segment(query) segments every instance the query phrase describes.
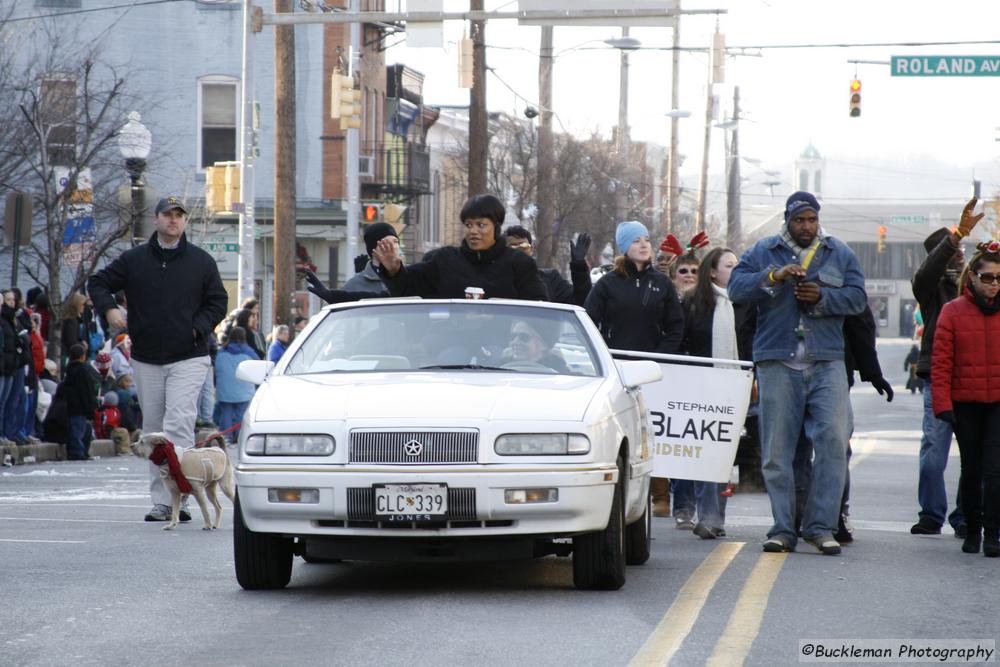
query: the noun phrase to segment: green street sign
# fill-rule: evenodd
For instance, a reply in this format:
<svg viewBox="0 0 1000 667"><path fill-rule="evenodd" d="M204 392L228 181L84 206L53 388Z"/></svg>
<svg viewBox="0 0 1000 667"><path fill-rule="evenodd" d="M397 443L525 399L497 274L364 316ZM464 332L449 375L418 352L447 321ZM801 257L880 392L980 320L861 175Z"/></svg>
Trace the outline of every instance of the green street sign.
<svg viewBox="0 0 1000 667"><path fill-rule="evenodd" d="M895 215L890 217L890 224L925 224L925 217L921 215Z"/></svg>
<svg viewBox="0 0 1000 667"><path fill-rule="evenodd" d="M214 252L239 252L239 243L234 243L207 242L207 243L202 244L202 248L207 251Z"/></svg>
<svg viewBox="0 0 1000 667"><path fill-rule="evenodd" d="M934 77L1000 76L1000 56L891 56L891 75L905 77L909 76Z"/></svg>

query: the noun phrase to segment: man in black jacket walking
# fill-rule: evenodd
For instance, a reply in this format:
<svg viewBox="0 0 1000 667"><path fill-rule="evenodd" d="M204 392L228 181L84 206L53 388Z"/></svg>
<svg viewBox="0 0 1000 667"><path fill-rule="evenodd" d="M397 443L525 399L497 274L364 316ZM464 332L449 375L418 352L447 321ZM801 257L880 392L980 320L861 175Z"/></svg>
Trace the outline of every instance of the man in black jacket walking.
<svg viewBox="0 0 1000 667"><path fill-rule="evenodd" d="M564 279L556 268L539 268L538 272L550 302L563 303L583 306L592 286L589 267L586 261L586 256L591 244L590 235L581 232L575 242L570 242L570 271L572 284ZM508 248L518 250L533 258L533 239L530 231L519 225L508 226L504 233Z"/></svg>
<svg viewBox="0 0 1000 667"><path fill-rule="evenodd" d="M145 431L162 431L177 448L194 446L196 403L210 365L208 343L210 333L226 314L228 301L214 258L202 249L188 243L186 236L187 211L179 197L168 197L160 200L155 209L156 232L147 243L128 250L106 267L89 278L88 289L98 312L104 315L112 329L125 328L126 322L112 295L124 289L129 307L127 327L132 343L131 360ZM150 464L150 493L155 507L145 517L147 521L161 521L170 519L171 496L164 486L157 466ZM181 520L190 520L190 515L182 510Z"/></svg>
<svg viewBox="0 0 1000 667"><path fill-rule="evenodd" d="M378 273L387 286L392 296L419 296L427 298L466 298L466 287L481 288L485 298L501 298L535 300L546 300L546 292L538 276L537 267L533 259L520 252L509 249L501 239L501 229L505 216L505 207L494 195L483 194L472 197L464 205L460 215L464 230L464 238L460 247L443 247L429 252L421 262L404 267L396 244L388 238L381 239L373 251L373 257L379 261Z"/></svg>
<svg viewBox="0 0 1000 667"><path fill-rule="evenodd" d="M958 296L958 278L964 264L961 242L976 226L983 214L972 214L978 200L974 198L964 207L959 224L954 233L944 227L927 236L923 244L929 254L912 278L913 293L919 304L924 324L916 375L926 380L923 395L924 410L919 461L918 500L920 507L918 522L911 527L910 532L918 535L939 534L946 518L958 537L965 537L965 519L961 509L960 497L956 497L955 510L947 515L948 503L944 475L952 439L952 425L935 417L932 408L932 393L930 383L930 363L938 315L945 304Z"/></svg>

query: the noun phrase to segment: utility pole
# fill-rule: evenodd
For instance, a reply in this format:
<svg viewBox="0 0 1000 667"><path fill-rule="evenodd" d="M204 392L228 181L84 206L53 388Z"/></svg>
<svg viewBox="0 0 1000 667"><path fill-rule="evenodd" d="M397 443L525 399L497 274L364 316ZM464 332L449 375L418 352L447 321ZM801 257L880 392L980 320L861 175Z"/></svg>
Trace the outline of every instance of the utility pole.
<svg viewBox="0 0 1000 667"><path fill-rule="evenodd" d="M674 233L678 222L679 204L679 117L671 115L671 134L668 158L668 199L666 233ZM680 16L676 16L673 34L671 89L671 110L679 109L680 36Z"/></svg>
<svg viewBox="0 0 1000 667"><path fill-rule="evenodd" d="M540 266L550 266L556 242L553 226L554 218L553 173L554 141L552 129L552 85L554 28L550 26L542 26L541 33L539 68L539 115L536 192L537 213L536 224L536 235L539 239L538 260Z"/></svg>
<svg viewBox="0 0 1000 667"><path fill-rule="evenodd" d="M239 216L239 239L238 298L240 303L254 295L255 249L255 188L254 167L256 130L254 120L254 54L255 34L260 29L254 19L255 9L251 0L243 0L243 33L241 67L240 137L239 143L241 209Z"/></svg>
<svg viewBox="0 0 1000 667"><path fill-rule="evenodd" d="M741 215L741 203L740 190L741 184L738 139L739 116L740 112L739 101L739 87L734 85L732 121L734 124L732 129L727 152L728 161L727 168L727 246L738 254L741 250L742 242Z"/></svg>
<svg viewBox="0 0 1000 667"><path fill-rule="evenodd" d="M348 207L346 213L347 266L351 267L354 257L358 254L357 245L360 217L360 137L358 128L350 127L345 131L346 139L346 188ZM353 78L359 74L361 51L361 23L355 21L350 24L350 74ZM360 0L350 0L350 10L355 13L360 10ZM349 277L351 275L349 271L344 274Z"/></svg>
<svg viewBox="0 0 1000 667"><path fill-rule="evenodd" d="M296 178L295 165L296 143L295 108L295 47L294 26L275 26L275 182L274 225L274 285L272 318L275 324L291 324L291 299L294 286L294 261L296 237ZM292 0L275 0L275 10L280 13L293 11L294 7Z"/></svg>
<svg viewBox="0 0 1000 667"><path fill-rule="evenodd" d="M469 126L469 153L468 196L473 196L487 191L487 168L488 120L486 102L486 52L485 33L486 21L474 20L471 24L471 38L473 42L473 85L470 91ZM470 10L475 11L484 11L484 0L470 0Z"/></svg>
<svg viewBox="0 0 1000 667"><path fill-rule="evenodd" d="M707 68L708 74L706 82L706 105L702 162L699 180L698 198L695 225L695 231L705 231L706 221L705 222L707 191L707 182L709 162L710 141L712 125L713 99L713 73L711 65Z"/></svg>
<svg viewBox="0 0 1000 667"><path fill-rule="evenodd" d="M620 78L619 111L617 134L617 150L620 166L616 188L616 223L626 220L629 214L627 187L631 184L630 143L628 124L628 72L629 62L627 49L622 48L620 52ZM622 38L629 37L629 27L622 27Z"/></svg>

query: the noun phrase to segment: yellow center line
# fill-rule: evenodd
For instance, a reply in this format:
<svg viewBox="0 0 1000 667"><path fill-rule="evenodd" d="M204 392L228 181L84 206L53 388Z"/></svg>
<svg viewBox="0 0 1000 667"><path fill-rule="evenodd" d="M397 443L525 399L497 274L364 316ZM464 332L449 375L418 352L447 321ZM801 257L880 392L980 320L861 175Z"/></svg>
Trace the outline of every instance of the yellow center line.
<svg viewBox="0 0 1000 667"><path fill-rule="evenodd" d="M630 662L630 667L666 665L680 647L692 628L712 589L719 578L745 544L744 542L727 542L718 545L690 576L678 593L675 600L644 644Z"/></svg>
<svg viewBox="0 0 1000 667"><path fill-rule="evenodd" d="M714 667L737 666L743 665L754 641L758 635L773 585L785 561L787 553L761 555L742 590L725 628L706 664Z"/></svg>

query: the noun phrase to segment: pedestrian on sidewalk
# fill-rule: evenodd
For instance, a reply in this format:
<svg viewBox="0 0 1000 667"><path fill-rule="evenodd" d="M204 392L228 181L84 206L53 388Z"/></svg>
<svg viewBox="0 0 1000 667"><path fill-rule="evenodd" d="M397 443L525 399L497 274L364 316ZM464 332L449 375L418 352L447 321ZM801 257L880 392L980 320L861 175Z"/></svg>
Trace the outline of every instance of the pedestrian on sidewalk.
<svg viewBox="0 0 1000 667"><path fill-rule="evenodd" d="M741 349L739 333L751 308L745 304L734 305L729 298L727 288L732 271L739 261L737 257L729 248L717 247L709 251L699 265L696 284L685 296L682 303L684 314L684 334L681 352L691 356L721 359L749 359L751 350L745 346ZM693 529L694 534L703 539L714 539L725 535L724 527L726 499L722 494L728 484L715 482L693 481L696 500L697 522Z"/></svg>
<svg viewBox="0 0 1000 667"><path fill-rule="evenodd" d="M760 240L744 253L732 274L728 289L733 302L757 307L757 327L752 346L758 373L763 471L774 521L762 546L765 552L793 552L798 538L795 526L795 486L793 462L800 433L804 430L814 446L813 479L803 513L802 535L805 541L829 556L841 553L840 544L834 539L844 486L849 428L847 373L844 362L843 317L861 312L867 301L860 263L848 246L824 232L819 223L820 204L812 193L800 191L787 198L784 213L785 223L779 234Z"/></svg>
<svg viewBox="0 0 1000 667"><path fill-rule="evenodd" d="M183 448L194 446L197 399L209 368L208 335L226 314L228 298L215 261L209 253L189 243L186 236L187 210L178 197L165 197L154 207L156 232L146 243L127 251L88 279L88 289L100 313L104 315L112 329L126 327L126 322L113 297L119 290L125 290L128 306L128 330L132 343L131 362L143 419L143 429L148 432L164 432L181 455ZM160 476L158 466L149 463L150 492L153 508L145 517L147 521L166 521L170 519L171 497ZM182 511L182 520L190 520L190 513Z"/></svg>
<svg viewBox="0 0 1000 667"><path fill-rule="evenodd" d="M619 254L614 261L614 268L593 285L585 303L585 308L610 348L670 354L679 353L684 331L684 319L678 295L670 278L652 267L653 250L648 229L638 221L625 221L616 227L615 242ZM669 497L666 478L652 478L651 483L655 517L669 516ZM677 527L692 529L695 523L687 516L684 524ZM690 505L693 515L694 505L692 497Z"/></svg>
<svg viewBox="0 0 1000 667"><path fill-rule="evenodd" d="M1000 377L1000 300L1000 241L980 244L959 279L961 296L945 305L938 316L932 358L932 387L934 416L952 425L958 442L961 460L960 486L967 533L961 549L967 553L979 553L981 543L985 557L1000 557L1000 418L1000 385L995 378Z"/></svg>
<svg viewBox="0 0 1000 667"><path fill-rule="evenodd" d="M931 361L938 317L944 305L959 295L959 277L964 265L964 255L961 244L982 218L983 214L973 214L978 199L972 198L963 209L958 227L953 232L946 228L937 229L923 241L928 254L912 279L913 293L918 302L923 324L917 374L924 381L922 434L919 458L918 501L920 508L917 521L909 531L916 535L939 534L946 519L953 529L956 537L964 538L966 533L961 490L957 493L954 510L948 515L948 500L944 476L951 445L953 430L951 424L935 418L933 407L933 387L931 382Z"/></svg>
<svg viewBox="0 0 1000 667"><path fill-rule="evenodd" d="M272 362L277 363L288 348L291 339L290 328L286 324L275 325L272 334L272 340L268 348L267 359Z"/></svg>
<svg viewBox="0 0 1000 667"><path fill-rule="evenodd" d="M215 361L216 373L216 391L217 403L215 411L218 416L218 428L226 434L228 442L235 442L238 437L239 430L238 426L242 421L246 409L256 389L252 383L241 380L236 377L237 368L242 361L261 359L247 343L246 331L241 327L235 325L230 331L227 344L218 350ZM235 425L237 428L231 431Z"/></svg>
<svg viewBox="0 0 1000 667"><path fill-rule="evenodd" d="M93 438L92 420L98 407L98 397L100 389L100 378L98 373L86 360L86 348L80 343L75 343L69 350L70 361L61 389L56 393L65 398L68 417L68 433L67 456L68 460L88 460L90 445Z"/></svg>

